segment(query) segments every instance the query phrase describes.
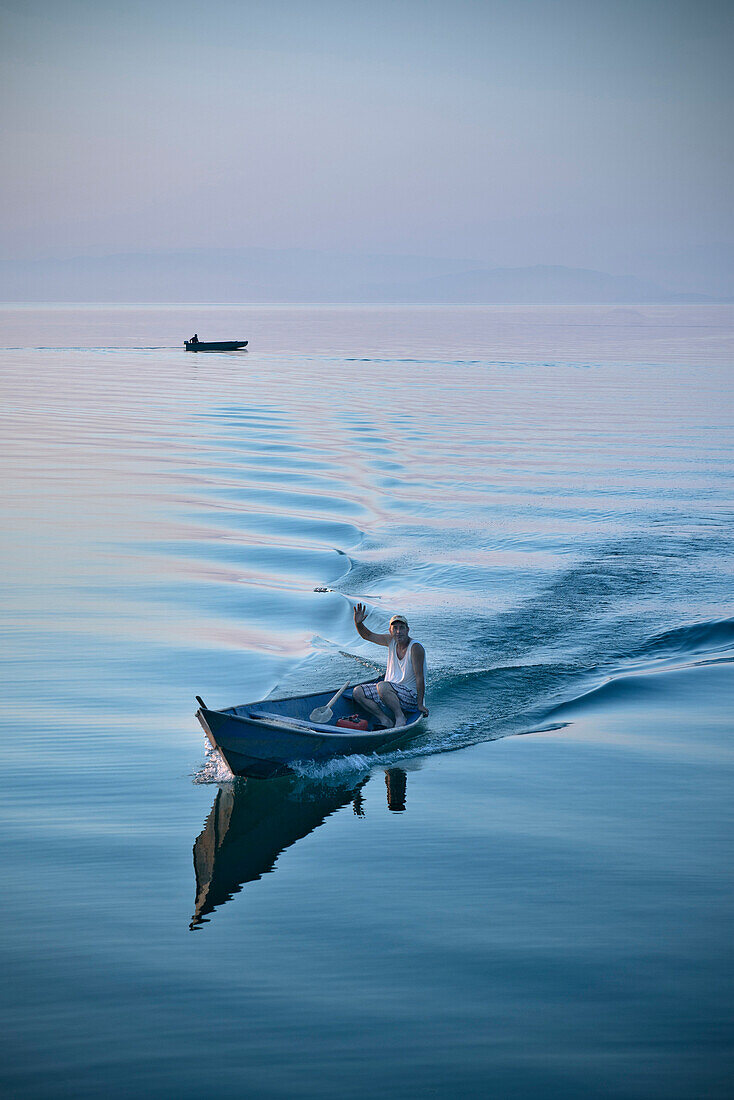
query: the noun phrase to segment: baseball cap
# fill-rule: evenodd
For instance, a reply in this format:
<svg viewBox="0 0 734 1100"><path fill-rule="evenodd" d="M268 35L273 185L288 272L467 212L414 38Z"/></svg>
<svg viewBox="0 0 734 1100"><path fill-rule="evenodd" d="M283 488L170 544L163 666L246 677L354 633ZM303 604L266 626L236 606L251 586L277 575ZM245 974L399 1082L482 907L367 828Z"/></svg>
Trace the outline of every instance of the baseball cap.
<svg viewBox="0 0 734 1100"><path fill-rule="evenodd" d="M396 622L402 622L407 628L409 625L407 619L403 615L399 614L396 614L391 617L389 624L391 626Z"/></svg>

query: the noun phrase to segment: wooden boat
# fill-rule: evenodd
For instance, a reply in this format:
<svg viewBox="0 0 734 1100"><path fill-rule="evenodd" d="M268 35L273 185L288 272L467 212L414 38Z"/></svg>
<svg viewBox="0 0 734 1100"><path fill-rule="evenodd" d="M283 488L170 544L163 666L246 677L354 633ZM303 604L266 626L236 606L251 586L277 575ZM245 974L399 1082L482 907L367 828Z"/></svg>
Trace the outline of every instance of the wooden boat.
<svg viewBox="0 0 734 1100"><path fill-rule="evenodd" d="M351 687L333 705L331 722L327 725L310 722L311 711L329 703L334 694L333 690L302 696L262 700L220 710L210 710L198 696L200 707L196 715L208 739L235 775L257 778L271 778L292 772L294 764L326 761L332 757L370 754L401 741L415 732L424 718L417 709L406 713L407 723L402 727L374 728L370 718L367 731L337 727L336 721L357 712Z"/></svg>
<svg viewBox="0 0 734 1100"><path fill-rule="evenodd" d="M247 345L249 341L222 341L214 342L192 341L185 341L185 347L187 351L197 352L202 351L226 351L243 350Z"/></svg>

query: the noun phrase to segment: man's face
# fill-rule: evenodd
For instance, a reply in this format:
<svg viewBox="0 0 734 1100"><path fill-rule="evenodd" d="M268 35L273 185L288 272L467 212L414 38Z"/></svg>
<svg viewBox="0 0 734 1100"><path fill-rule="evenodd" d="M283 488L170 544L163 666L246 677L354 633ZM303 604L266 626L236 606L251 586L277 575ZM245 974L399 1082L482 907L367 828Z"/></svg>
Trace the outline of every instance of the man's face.
<svg viewBox="0 0 734 1100"><path fill-rule="evenodd" d="M397 642L401 642L407 640L409 633L408 627L402 621L396 621L390 625L390 634Z"/></svg>

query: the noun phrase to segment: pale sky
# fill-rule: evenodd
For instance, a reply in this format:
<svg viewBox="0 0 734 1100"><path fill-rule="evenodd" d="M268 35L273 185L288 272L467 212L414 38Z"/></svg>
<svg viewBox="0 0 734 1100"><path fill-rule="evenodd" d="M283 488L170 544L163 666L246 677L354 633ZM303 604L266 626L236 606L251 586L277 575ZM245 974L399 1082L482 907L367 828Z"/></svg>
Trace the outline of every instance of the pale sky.
<svg viewBox="0 0 734 1100"><path fill-rule="evenodd" d="M0 197L0 246L8 258L210 247L306 248L464 258L491 266L553 263L633 271L636 256L709 248L734 240L732 204L732 74L734 3L702 0L484 0L311 0L125 0L1 0L3 179Z"/></svg>

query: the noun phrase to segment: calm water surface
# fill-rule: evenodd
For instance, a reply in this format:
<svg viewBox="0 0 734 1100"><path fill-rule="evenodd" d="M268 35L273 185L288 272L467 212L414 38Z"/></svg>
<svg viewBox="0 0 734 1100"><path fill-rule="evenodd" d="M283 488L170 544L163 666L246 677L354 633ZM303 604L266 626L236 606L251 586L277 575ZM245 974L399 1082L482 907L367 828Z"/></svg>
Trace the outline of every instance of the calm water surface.
<svg viewBox="0 0 734 1100"><path fill-rule="evenodd" d="M2 628L5 654L2 817L5 901L2 933L4 1092L15 1097L199 1096L222 1092L257 1097L730 1097L732 1089L732 659L734 655L732 520L734 309L727 308L17 307L0 307L3 408ZM373 630L400 609L428 651L430 716L423 734L400 753L344 761L267 783L234 781L208 748L193 716L195 693L214 706L365 679L379 671L381 651L357 638L350 615L357 598L368 603ZM247 353L193 356L179 345L195 329L202 338L250 338Z"/></svg>

